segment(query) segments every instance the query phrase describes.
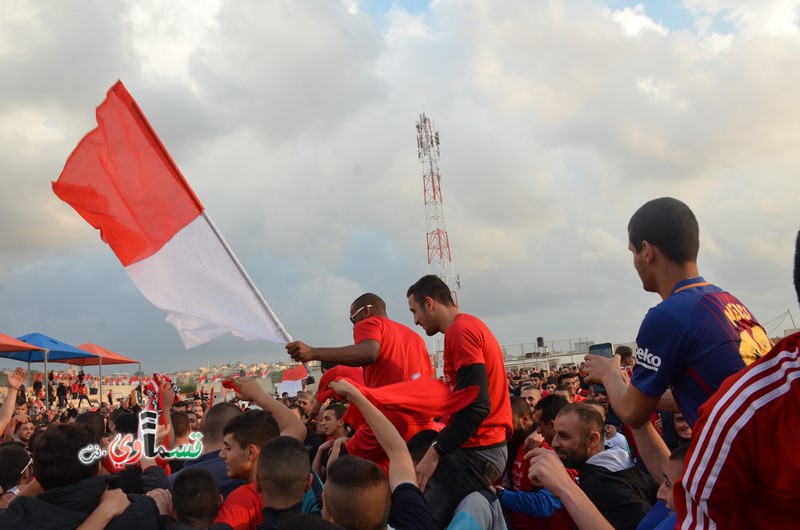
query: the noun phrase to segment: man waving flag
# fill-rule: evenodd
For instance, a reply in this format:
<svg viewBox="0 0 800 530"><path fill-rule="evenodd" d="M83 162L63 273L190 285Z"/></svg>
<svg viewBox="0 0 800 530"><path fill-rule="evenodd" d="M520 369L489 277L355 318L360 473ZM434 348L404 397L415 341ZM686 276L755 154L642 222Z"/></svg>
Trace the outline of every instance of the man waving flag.
<svg viewBox="0 0 800 530"><path fill-rule="evenodd" d="M90 224L100 231L101 238L110 246L138 288L150 302L167 313L167 321L175 326L185 346L189 348L202 344L228 332L247 340L263 339L284 344L292 340L218 231L141 111L119 80L109 91L105 101L96 109L97 127L88 133L69 157L59 179L52 184L56 195L69 204Z"/></svg>

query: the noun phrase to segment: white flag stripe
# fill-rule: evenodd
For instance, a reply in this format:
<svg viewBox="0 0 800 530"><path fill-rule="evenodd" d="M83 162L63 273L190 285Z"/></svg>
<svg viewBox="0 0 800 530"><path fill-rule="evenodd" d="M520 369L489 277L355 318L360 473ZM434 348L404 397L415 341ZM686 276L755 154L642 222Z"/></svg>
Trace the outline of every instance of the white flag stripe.
<svg viewBox="0 0 800 530"><path fill-rule="evenodd" d="M125 267L138 288L153 305L168 313L167 321L175 326L185 346L189 348L202 344L228 332L247 340L267 340L282 344L291 339L265 302L254 292L217 236L203 217L199 216L180 231L154 255Z"/></svg>

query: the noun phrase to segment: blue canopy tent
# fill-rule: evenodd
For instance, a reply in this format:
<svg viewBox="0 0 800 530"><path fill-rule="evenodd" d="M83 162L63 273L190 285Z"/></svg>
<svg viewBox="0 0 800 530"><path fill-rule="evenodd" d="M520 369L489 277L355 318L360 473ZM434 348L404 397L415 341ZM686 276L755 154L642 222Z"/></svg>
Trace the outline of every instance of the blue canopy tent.
<svg viewBox="0 0 800 530"><path fill-rule="evenodd" d="M47 375L47 365L48 361L59 362L63 362L67 359L74 359L80 357L95 357L96 355L80 349L60 341L39 333L32 333L16 338L19 340L42 349L32 350L0 351L0 358L5 358L12 359L28 363L28 369L30 372L30 363L35 362L44 362L44 371ZM45 391L46 407L49 408L49 392Z"/></svg>

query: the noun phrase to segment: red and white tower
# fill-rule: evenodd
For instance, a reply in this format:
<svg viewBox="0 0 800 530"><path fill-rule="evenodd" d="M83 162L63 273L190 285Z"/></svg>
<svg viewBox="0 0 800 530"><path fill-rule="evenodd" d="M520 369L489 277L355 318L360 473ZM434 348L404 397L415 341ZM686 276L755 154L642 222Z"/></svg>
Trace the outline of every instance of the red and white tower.
<svg viewBox="0 0 800 530"><path fill-rule="evenodd" d="M428 269L429 273L438 275L451 289L454 300L458 305L458 297L457 292L460 287L460 278L453 273L452 256L446 226L443 208L443 200L440 183L441 179L438 166L439 152L439 134L435 129L431 120L423 113L416 125L417 133L418 155L423 167L424 197L426 212L426 232Z"/></svg>

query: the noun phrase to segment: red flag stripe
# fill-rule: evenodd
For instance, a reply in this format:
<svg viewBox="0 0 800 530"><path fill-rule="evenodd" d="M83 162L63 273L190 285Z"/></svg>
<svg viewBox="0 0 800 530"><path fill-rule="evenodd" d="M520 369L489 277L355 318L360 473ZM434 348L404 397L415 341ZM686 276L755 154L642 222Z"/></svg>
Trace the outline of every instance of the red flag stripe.
<svg viewBox="0 0 800 530"><path fill-rule="evenodd" d="M57 182L53 183L53 189L57 196L69 204L91 225L100 230L102 239L107 242L124 266L140 261L154 254L179 231L196 218L203 210L202 205L187 184L135 102L120 81L108 91L106 100L96 110L98 127L87 134L69 157Z"/></svg>

